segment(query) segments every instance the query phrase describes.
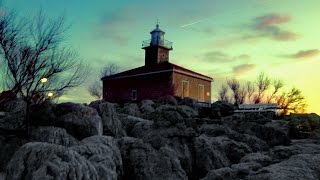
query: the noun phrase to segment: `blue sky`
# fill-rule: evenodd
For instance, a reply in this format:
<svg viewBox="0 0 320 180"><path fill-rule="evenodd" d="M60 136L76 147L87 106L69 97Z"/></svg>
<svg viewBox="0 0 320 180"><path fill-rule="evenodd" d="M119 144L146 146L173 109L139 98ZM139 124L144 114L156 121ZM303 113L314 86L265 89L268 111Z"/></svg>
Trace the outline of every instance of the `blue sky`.
<svg viewBox="0 0 320 180"><path fill-rule="evenodd" d="M217 80L213 84L213 95L218 90L221 82L227 78L234 77L243 80L252 80L262 71L274 78L284 80L288 88L295 86L301 89L307 98L309 106L308 111L320 113L320 83L317 83L320 76L320 56L319 33L320 21L319 0L232 0L164 0L160 1L152 0L96 0L92 1L76 0L8 0L3 2L5 8L13 9L29 18L41 8L50 17L56 17L62 14L66 17L68 23L72 25L67 34L67 43L79 52L80 57L91 65L94 71L88 80L89 82L98 77L99 73L95 73L104 65L110 63L118 64L124 71L144 64L144 53L141 47L141 42L150 38L149 33L154 27L157 19L159 19L161 28L166 31L166 39L173 42L173 50L170 55L171 62L210 76ZM73 91L63 98L70 101L87 102L93 100L85 91L85 86Z"/></svg>

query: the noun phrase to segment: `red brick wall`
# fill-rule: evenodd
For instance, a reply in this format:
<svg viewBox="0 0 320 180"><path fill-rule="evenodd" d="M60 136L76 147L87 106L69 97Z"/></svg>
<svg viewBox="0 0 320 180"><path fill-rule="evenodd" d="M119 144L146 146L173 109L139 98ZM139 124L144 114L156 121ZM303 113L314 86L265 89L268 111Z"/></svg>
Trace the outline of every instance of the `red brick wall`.
<svg viewBox="0 0 320 180"><path fill-rule="evenodd" d="M169 61L169 50L165 48L158 46L150 46L145 48L145 63L147 66L152 65L163 62Z"/></svg>
<svg viewBox="0 0 320 180"><path fill-rule="evenodd" d="M137 90L137 100L139 101L145 99L157 99L162 96L167 95L173 95L172 82L172 72L163 72L165 73L153 74L149 75L132 77L128 78L109 80L104 80L103 85L103 92L104 100L111 102L126 102L131 101L131 94L132 90ZM107 96L106 94L107 91Z"/></svg>
<svg viewBox="0 0 320 180"><path fill-rule="evenodd" d="M205 101L207 102L211 102L211 82L190 76L175 72L173 74L173 79L175 92L174 95L177 96L181 97L182 95L182 81L188 81L189 83L189 97L193 99L198 100L198 84L200 84L204 85L205 95ZM207 94L208 92L209 94L209 95Z"/></svg>

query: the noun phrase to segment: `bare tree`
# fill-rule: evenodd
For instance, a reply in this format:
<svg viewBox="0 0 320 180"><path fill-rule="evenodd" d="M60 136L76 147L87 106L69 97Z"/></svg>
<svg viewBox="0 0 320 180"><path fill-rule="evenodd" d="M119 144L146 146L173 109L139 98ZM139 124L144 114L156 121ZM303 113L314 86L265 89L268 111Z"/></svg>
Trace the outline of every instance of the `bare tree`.
<svg viewBox="0 0 320 180"><path fill-rule="evenodd" d="M256 84L258 88L258 91L254 98L254 103L257 104L261 103L263 99L263 93L269 88L271 84L271 80L263 73L262 73L257 77Z"/></svg>
<svg viewBox="0 0 320 180"><path fill-rule="evenodd" d="M300 112L304 112L306 107L305 98L300 90L296 88L292 88L289 92L285 92L280 95L277 100L277 103L280 110L283 115L286 115L291 112L296 112L294 113Z"/></svg>
<svg viewBox="0 0 320 180"><path fill-rule="evenodd" d="M261 73L258 77L254 84L249 81L245 83L245 86L241 86L240 82L235 79L228 80L226 84L223 84L219 92L218 100L228 102L242 104L246 102L249 103L263 103L264 96L267 96L266 103L277 103L280 110L281 110L281 114L287 114L291 112L304 112L307 105L301 91L296 88L292 88L289 92L281 92L284 85L283 81L279 80L271 81L268 77ZM273 88L269 95L267 91L269 88ZM228 94L229 88L232 92L232 94ZM251 100L253 96L253 101Z"/></svg>
<svg viewBox="0 0 320 180"><path fill-rule="evenodd" d="M96 80L98 81L95 81L87 87L89 88L87 89L91 96L95 97L97 99L102 99L102 85L101 80ZM101 73L101 77L104 77L112 75L118 73L120 68L116 65L111 63L102 68Z"/></svg>
<svg viewBox="0 0 320 180"><path fill-rule="evenodd" d="M9 89L20 97L25 100L27 104L26 108L27 112L25 125L29 135L30 113L30 105L40 103L50 98L63 94L66 90L80 85L85 79L88 68L81 63L76 53L69 48L63 47L64 34L67 29L64 18L62 17L55 19L48 19L41 12L33 18L28 19L20 18L16 15L12 13L7 13L0 17L0 55L2 63L5 64L6 89Z"/></svg>
<svg viewBox="0 0 320 180"><path fill-rule="evenodd" d="M274 80L272 84L273 86L273 90L270 96L268 97L267 102L268 103L272 103L270 102L275 101L275 98L277 94L281 89L284 85L283 81L279 80L275 80L275 82Z"/></svg>
<svg viewBox="0 0 320 180"><path fill-rule="evenodd" d="M227 86L223 84L221 87L221 89L220 89L218 94L219 94L218 100L224 102L230 102L230 100L228 96L228 88Z"/></svg>
<svg viewBox="0 0 320 180"><path fill-rule="evenodd" d="M254 84L249 81L248 81L245 86L247 88L245 89L247 93L246 92L247 100L248 102L252 102L252 96L254 95L255 89Z"/></svg>

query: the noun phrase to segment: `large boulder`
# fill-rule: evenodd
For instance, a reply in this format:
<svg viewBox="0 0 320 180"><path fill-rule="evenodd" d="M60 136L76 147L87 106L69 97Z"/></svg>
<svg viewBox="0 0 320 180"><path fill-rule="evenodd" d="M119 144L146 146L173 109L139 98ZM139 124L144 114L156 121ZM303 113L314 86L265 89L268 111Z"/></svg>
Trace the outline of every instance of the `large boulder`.
<svg viewBox="0 0 320 180"><path fill-rule="evenodd" d="M152 118L152 115L155 111L155 103L151 100L142 100L140 104L141 116L142 117L148 119L153 119L151 118L149 117L151 116Z"/></svg>
<svg viewBox="0 0 320 180"><path fill-rule="evenodd" d="M55 126L57 122L57 118L55 112L56 104L55 104L48 102L47 103L36 105L31 106L31 112L30 117L32 121L31 122L33 125L38 126Z"/></svg>
<svg viewBox="0 0 320 180"><path fill-rule="evenodd" d="M120 110L122 114L123 113L131 116L137 117L141 117L141 114L139 106L135 103L128 103L124 104L123 108Z"/></svg>
<svg viewBox="0 0 320 180"><path fill-rule="evenodd" d="M0 116L0 129L12 130L19 129L24 127L24 121L26 117L26 102L20 99L13 99L9 101L8 100L5 104L1 104L2 108L1 108L3 112L3 116Z"/></svg>
<svg viewBox="0 0 320 180"><path fill-rule="evenodd" d="M98 173L93 165L87 160L76 152L69 149L63 146L52 144L40 142L31 142L33 143L28 143L21 147L15 154L9 163L7 167L6 178L11 180L30 179L40 180L41 179L63 179L76 180L80 179L87 180L98 180L99 178Z"/></svg>
<svg viewBox="0 0 320 180"><path fill-rule="evenodd" d="M212 104L211 103L211 108L213 113L215 113L211 115L220 115L217 117L215 118L219 118L219 116L221 116L223 117L233 115L234 111L236 108L237 107L232 104L226 102L218 101L216 102Z"/></svg>
<svg viewBox="0 0 320 180"><path fill-rule="evenodd" d="M160 97L157 101L157 103L159 103L164 105L168 104L166 105L171 105L175 106L178 105L177 99L175 97L167 95L167 96Z"/></svg>
<svg viewBox="0 0 320 180"><path fill-rule="evenodd" d="M291 140L287 134L281 130L278 129L269 125L262 125L255 122L236 121L234 120L227 120L223 122L223 123L228 126L232 129L238 132L243 134L247 134L255 136L263 140L271 147L282 145L289 145L291 142Z"/></svg>
<svg viewBox="0 0 320 180"><path fill-rule="evenodd" d="M78 140L77 140L69 134L67 133L65 129L56 127L39 127L31 131L31 141L46 142L60 145L67 146L72 146L77 144L78 142Z"/></svg>
<svg viewBox="0 0 320 180"><path fill-rule="evenodd" d="M280 159L280 160L289 158L290 157L294 155L301 154L320 154L320 145L319 141L310 139L304 139L302 140L294 140L292 141L292 145L288 146L277 146L271 149L271 154L272 158L276 159L276 160Z"/></svg>
<svg viewBox="0 0 320 180"><path fill-rule="evenodd" d="M117 114L115 106L113 103L105 102L106 103L102 103L99 105L99 109L98 111L101 117L103 126L103 134L105 135L117 137L121 137L126 136L126 133L122 126L121 120L119 119L119 115Z"/></svg>
<svg viewBox="0 0 320 180"><path fill-rule="evenodd" d="M179 123L184 123L183 116L177 111L177 107L172 105L167 105L161 105L156 108L156 111L155 116L153 120L155 121L155 125L159 127L167 127L174 126Z"/></svg>
<svg viewBox="0 0 320 180"><path fill-rule="evenodd" d="M178 112L185 118L193 118L197 116L198 114L198 112L194 109L188 106L184 105L181 105L177 106L177 112Z"/></svg>
<svg viewBox="0 0 320 180"><path fill-rule="evenodd" d="M248 180L264 179L273 180L291 180L295 179L300 180L312 180L319 179L320 177L320 154L298 154L300 155L295 155L286 160L279 163L273 164L267 167L263 168L247 177Z"/></svg>
<svg viewBox="0 0 320 180"><path fill-rule="evenodd" d="M241 158L240 162L245 163L251 162L255 162L260 164L264 166L270 165L269 164L272 162L272 158L269 156L265 154L263 154L259 152L257 153L251 153L246 155L242 158Z"/></svg>
<svg viewBox="0 0 320 180"><path fill-rule="evenodd" d="M102 135L102 131L103 129L102 125L102 121L99 115L95 109L90 107L79 104L71 103L61 103L63 104L58 104L56 108L55 107L55 112L57 116L57 121L58 121L57 125L66 129L68 133L75 137L79 139L81 139L95 135Z"/></svg>
<svg viewBox="0 0 320 180"><path fill-rule="evenodd" d="M23 144L27 143L27 140L14 136L2 136L0 133L0 172L5 170L6 167L8 163L14 154Z"/></svg>
<svg viewBox="0 0 320 180"><path fill-rule="evenodd" d="M204 135L202 135L194 139L194 170L193 168L194 175L197 179L202 178L211 170L214 169L218 169L224 167L232 165L230 161L227 157L225 153L222 149L218 149L212 142L211 138L208 137Z"/></svg>
<svg viewBox="0 0 320 180"><path fill-rule="evenodd" d="M186 173L181 167L180 162L176 155L175 151L167 147L163 147L158 150L154 150L151 145L143 142L139 139L126 137L118 140L123 162L124 175L123 179L149 179L160 180L164 179L171 180L177 180L181 179L183 180L187 179Z"/></svg>
<svg viewBox="0 0 320 180"><path fill-rule="evenodd" d="M122 163L121 154L113 137L103 136L91 136L93 137L86 138L81 141L80 144L71 148L72 150L77 152L84 157L89 161L90 161L95 168L99 176L99 179L103 180L120 179L123 172L122 167Z"/></svg>

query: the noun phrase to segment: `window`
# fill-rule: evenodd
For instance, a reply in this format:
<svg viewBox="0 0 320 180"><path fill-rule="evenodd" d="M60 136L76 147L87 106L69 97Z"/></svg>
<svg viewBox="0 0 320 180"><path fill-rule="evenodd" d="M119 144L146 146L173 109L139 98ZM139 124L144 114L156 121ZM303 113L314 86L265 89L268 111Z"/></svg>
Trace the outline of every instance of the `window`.
<svg viewBox="0 0 320 180"><path fill-rule="evenodd" d="M203 102L205 101L205 96L204 85L200 84L198 84L198 101Z"/></svg>
<svg viewBox="0 0 320 180"><path fill-rule="evenodd" d="M131 100L137 100L137 90L132 90L131 95Z"/></svg>
<svg viewBox="0 0 320 180"><path fill-rule="evenodd" d="M182 98L187 97L189 97L189 82L187 81L182 81Z"/></svg>

